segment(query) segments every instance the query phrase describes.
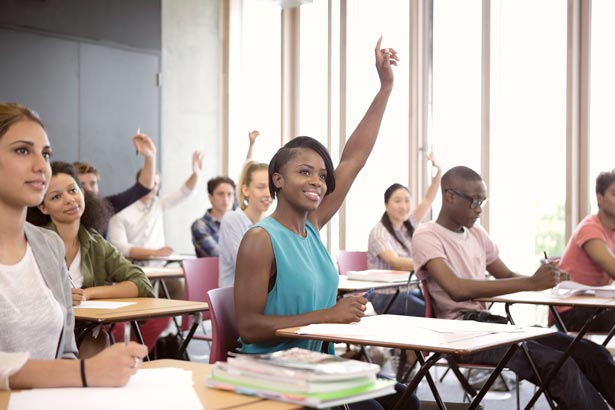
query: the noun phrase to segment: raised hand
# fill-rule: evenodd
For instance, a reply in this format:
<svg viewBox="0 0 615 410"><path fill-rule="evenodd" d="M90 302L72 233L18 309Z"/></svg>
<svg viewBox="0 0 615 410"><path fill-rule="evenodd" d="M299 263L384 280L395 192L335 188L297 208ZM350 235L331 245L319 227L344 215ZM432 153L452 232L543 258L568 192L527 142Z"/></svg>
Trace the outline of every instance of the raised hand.
<svg viewBox="0 0 615 410"><path fill-rule="evenodd" d="M133 144L138 153L146 157L153 157L156 153L156 149L155 145L151 139L145 134L137 134L132 137Z"/></svg>
<svg viewBox="0 0 615 410"><path fill-rule="evenodd" d="M252 145L254 144L256 139L260 134L261 133L257 130L252 130L254 131L250 131L248 134L250 145Z"/></svg>
<svg viewBox="0 0 615 410"><path fill-rule="evenodd" d="M381 83L381 88L392 88L394 77L392 67L393 65L397 65L398 58L397 53L393 48L381 48L382 36L380 36L377 43L375 50L376 67Z"/></svg>
<svg viewBox="0 0 615 410"><path fill-rule="evenodd" d="M199 151L194 151L192 158L192 168L193 174L198 175L202 172L203 168L204 156L204 154Z"/></svg>

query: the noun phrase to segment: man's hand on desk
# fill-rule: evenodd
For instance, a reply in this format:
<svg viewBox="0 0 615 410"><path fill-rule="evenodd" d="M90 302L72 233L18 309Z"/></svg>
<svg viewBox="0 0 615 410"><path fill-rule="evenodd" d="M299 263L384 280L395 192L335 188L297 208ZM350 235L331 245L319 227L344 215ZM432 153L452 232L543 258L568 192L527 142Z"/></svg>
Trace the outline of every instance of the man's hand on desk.
<svg viewBox="0 0 615 410"><path fill-rule="evenodd" d="M534 287L530 290L543 290L555 287L557 285L562 281L569 280L569 275L566 271L561 271L554 263L542 264L530 279Z"/></svg>

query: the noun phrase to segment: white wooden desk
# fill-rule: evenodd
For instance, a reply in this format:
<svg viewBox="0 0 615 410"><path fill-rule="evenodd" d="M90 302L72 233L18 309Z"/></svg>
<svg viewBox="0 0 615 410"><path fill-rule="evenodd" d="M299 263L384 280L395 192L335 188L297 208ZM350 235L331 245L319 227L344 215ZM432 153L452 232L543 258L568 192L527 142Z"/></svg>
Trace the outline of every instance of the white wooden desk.
<svg viewBox="0 0 615 410"><path fill-rule="evenodd" d="M615 298L605 298L583 295L565 297L551 294L550 291L538 292L530 291L516 293L486 298L479 298L478 301L504 303L507 316L510 322L514 324L514 320L510 312L510 306L517 303L547 305L552 313L558 327L565 332L566 328L562 321L556 308L558 306L588 307L592 307L596 309L575 337L561 358L545 377L543 382L526 407L526 409L530 409L542 393L570 355L575 346L585 335L591 326L592 322L603 312L608 309L615 309ZM613 336L615 332L615 325L609 333L603 344L606 346Z"/></svg>
<svg viewBox="0 0 615 410"><path fill-rule="evenodd" d="M256 397L243 395L231 392L207 388L204 383L211 371L211 365L207 364L165 359L148 362L142 364L142 368L165 368L174 367L192 371L194 385L194 389L205 410L225 410L229 409L246 410L293 410L302 409L302 407L292 404L267 400ZM7 410L10 397L10 392L6 391L0 391L0 410ZM87 403L83 406L87 409ZM137 396L134 400L138 400Z"/></svg>
<svg viewBox="0 0 615 410"><path fill-rule="evenodd" d="M465 321L393 315L380 315L363 318L360 323L348 324L321 324L298 328L279 329L276 334L283 337L379 346L414 350L422 366L409 384L404 397L412 393L422 378L426 376L439 408L447 409L440 397L436 387L428 373L429 369L442 357L448 355L455 356L474 353L502 346L510 345L509 349L496 368L485 385L467 409L476 409L491 385L518 347L518 343L554 334L557 330L534 327L522 327ZM422 351L434 353L426 361L423 357ZM396 408L400 407L405 400L401 399Z"/></svg>
<svg viewBox="0 0 615 410"><path fill-rule="evenodd" d="M106 301L115 302L133 302L134 304L114 309L97 309L74 307L75 320L90 322L86 328L78 337L78 342L83 339L86 333L95 327L100 324L110 324L120 322L130 322L139 343L143 343L138 321L163 317L172 317L185 314L191 314L197 316L187 336L185 337L178 353L178 357L182 357L201 320L201 312L209 309L207 303L190 301L154 298L120 298L116 299L109 299Z"/></svg>

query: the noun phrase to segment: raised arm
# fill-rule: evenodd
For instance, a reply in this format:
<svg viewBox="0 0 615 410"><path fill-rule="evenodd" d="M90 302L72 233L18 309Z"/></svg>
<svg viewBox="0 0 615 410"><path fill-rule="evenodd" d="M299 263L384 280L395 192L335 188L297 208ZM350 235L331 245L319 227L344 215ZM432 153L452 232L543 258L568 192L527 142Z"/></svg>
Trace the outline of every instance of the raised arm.
<svg viewBox="0 0 615 410"><path fill-rule="evenodd" d="M415 209L414 213L414 217L417 224L423 221L425 217L429 211L439 191L442 174L442 168L439 162L436 158L433 152L431 152L428 158L432 161L432 166L437 170L436 175L432 179L432 181L426 192L424 197Z"/></svg>
<svg viewBox="0 0 615 410"><path fill-rule="evenodd" d="M396 51L391 48L381 49L382 36L380 37L375 48L376 67L381 85L379 90L361 121L348 140L343 150L339 164L335 171L336 181L336 190L324 198L316 211L312 212L309 217L314 226L319 229L325 225L338 210L345 198L354 180L366 162L374 146L389 97L392 90L394 79L392 66L397 64L398 59Z"/></svg>
<svg viewBox="0 0 615 410"><path fill-rule="evenodd" d="M138 182L146 188L151 189L154 187L154 179L156 172L155 168L156 162L156 148L152 140L146 134L136 134L133 138L133 143L138 153L144 157L144 164L141 172L139 176Z"/></svg>
<svg viewBox="0 0 615 410"><path fill-rule="evenodd" d="M249 141L249 146L244 164L252 160L253 151L253 147L255 143L256 139L260 134L261 133L257 130L253 130L248 133Z"/></svg>
<svg viewBox="0 0 615 410"><path fill-rule="evenodd" d="M246 233L240 245L237 257L234 291L235 299L236 318L240 336L245 343L273 342L279 339L274 332L279 329L317 323L331 322L338 323L349 323L359 321L364 314L363 305L368 301L361 296L342 298L334 307L292 316L276 316L264 314L269 288L270 278L275 268L274 253L268 233L261 228L253 228Z"/></svg>
<svg viewBox="0 0 615 410"><path fill-rule="evenodd" d="M184 184L190 191L194 190L202 172L203 166L204 154L199 151L194 151L192 158L192 173L189 177Z"/></svg>

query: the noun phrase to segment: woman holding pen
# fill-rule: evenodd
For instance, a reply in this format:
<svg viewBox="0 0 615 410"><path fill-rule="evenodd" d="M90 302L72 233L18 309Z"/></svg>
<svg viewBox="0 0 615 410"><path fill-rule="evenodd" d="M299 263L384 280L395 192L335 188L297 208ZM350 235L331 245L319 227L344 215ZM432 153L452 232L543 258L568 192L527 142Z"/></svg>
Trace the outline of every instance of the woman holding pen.
<svg viewBox="0 0 615 410"><path fill-rule="evenodd" d="M131 263L120 254L118 250L101 236L97 231L98 227L106 222L105 204L98 198L81 188L76 171L72 164L57 161L51 163L52 176L42 202L36 207L29 208L27 218L29 222L57 232L64 243L69 276L74 285L72 292L73 305L77 305L86 300L108 298L153 297L153 290L151 284L140 267ZM162 331L168 326L170 319L163 318L147 321L141 326L145 343L151 350ZM89 334L81 348L81 357L91 354L84 349L97 351L106 344L106 338L93 338ZM113 335L121 337L122 325L117 325ZM80 332L81 328L78 322L76 327Z"/></svg>
<svg viewBox="0 0 615 410"><path fill-rule="evenodd" d="M241 348L243 353L263 353L297 347L320 351L323 342L311 340L293 340L281 339L274 334L277 329L325 322L348 323L360 321L364 314L367 300L362 296L346 297L336 301L338 274L325 247L319 237L319 231L338 210L357 175L364 165L375 143L384 113L393 85L393 65L397 64L397 55L393 49L382 49L379 38L375 51L376 66L380 81L380 89L363 118L345 145L338 167L334 169L330 155L322 144L310 137L297 137L278 150L269 164L269 190L272 197L277 197L277 207L272 215L264 219L247 232L241 242L237 257L235 285L235 308ZM378 403L371 401L362 404L377 408L382 408ZM389 407L390 396L381 401L384 407ZM418 408L417 400L407 404L409 408Z"/></svg>
<svg viewBox="0 0 615 410"><path fill-rule="evenodd" d="M27 207L39 204L43 199L51 174L49 163L51 148L41 120L29 109L18 104L0 103L0 318L0 389L19 388L83 386L118 386L125 385L146 353L146 348L135 343L116 345L87 360L55 360L76 358L77 352L73 331L74 321L69 283L61 240L50 231L34 227L26 222Z"/></svg>

